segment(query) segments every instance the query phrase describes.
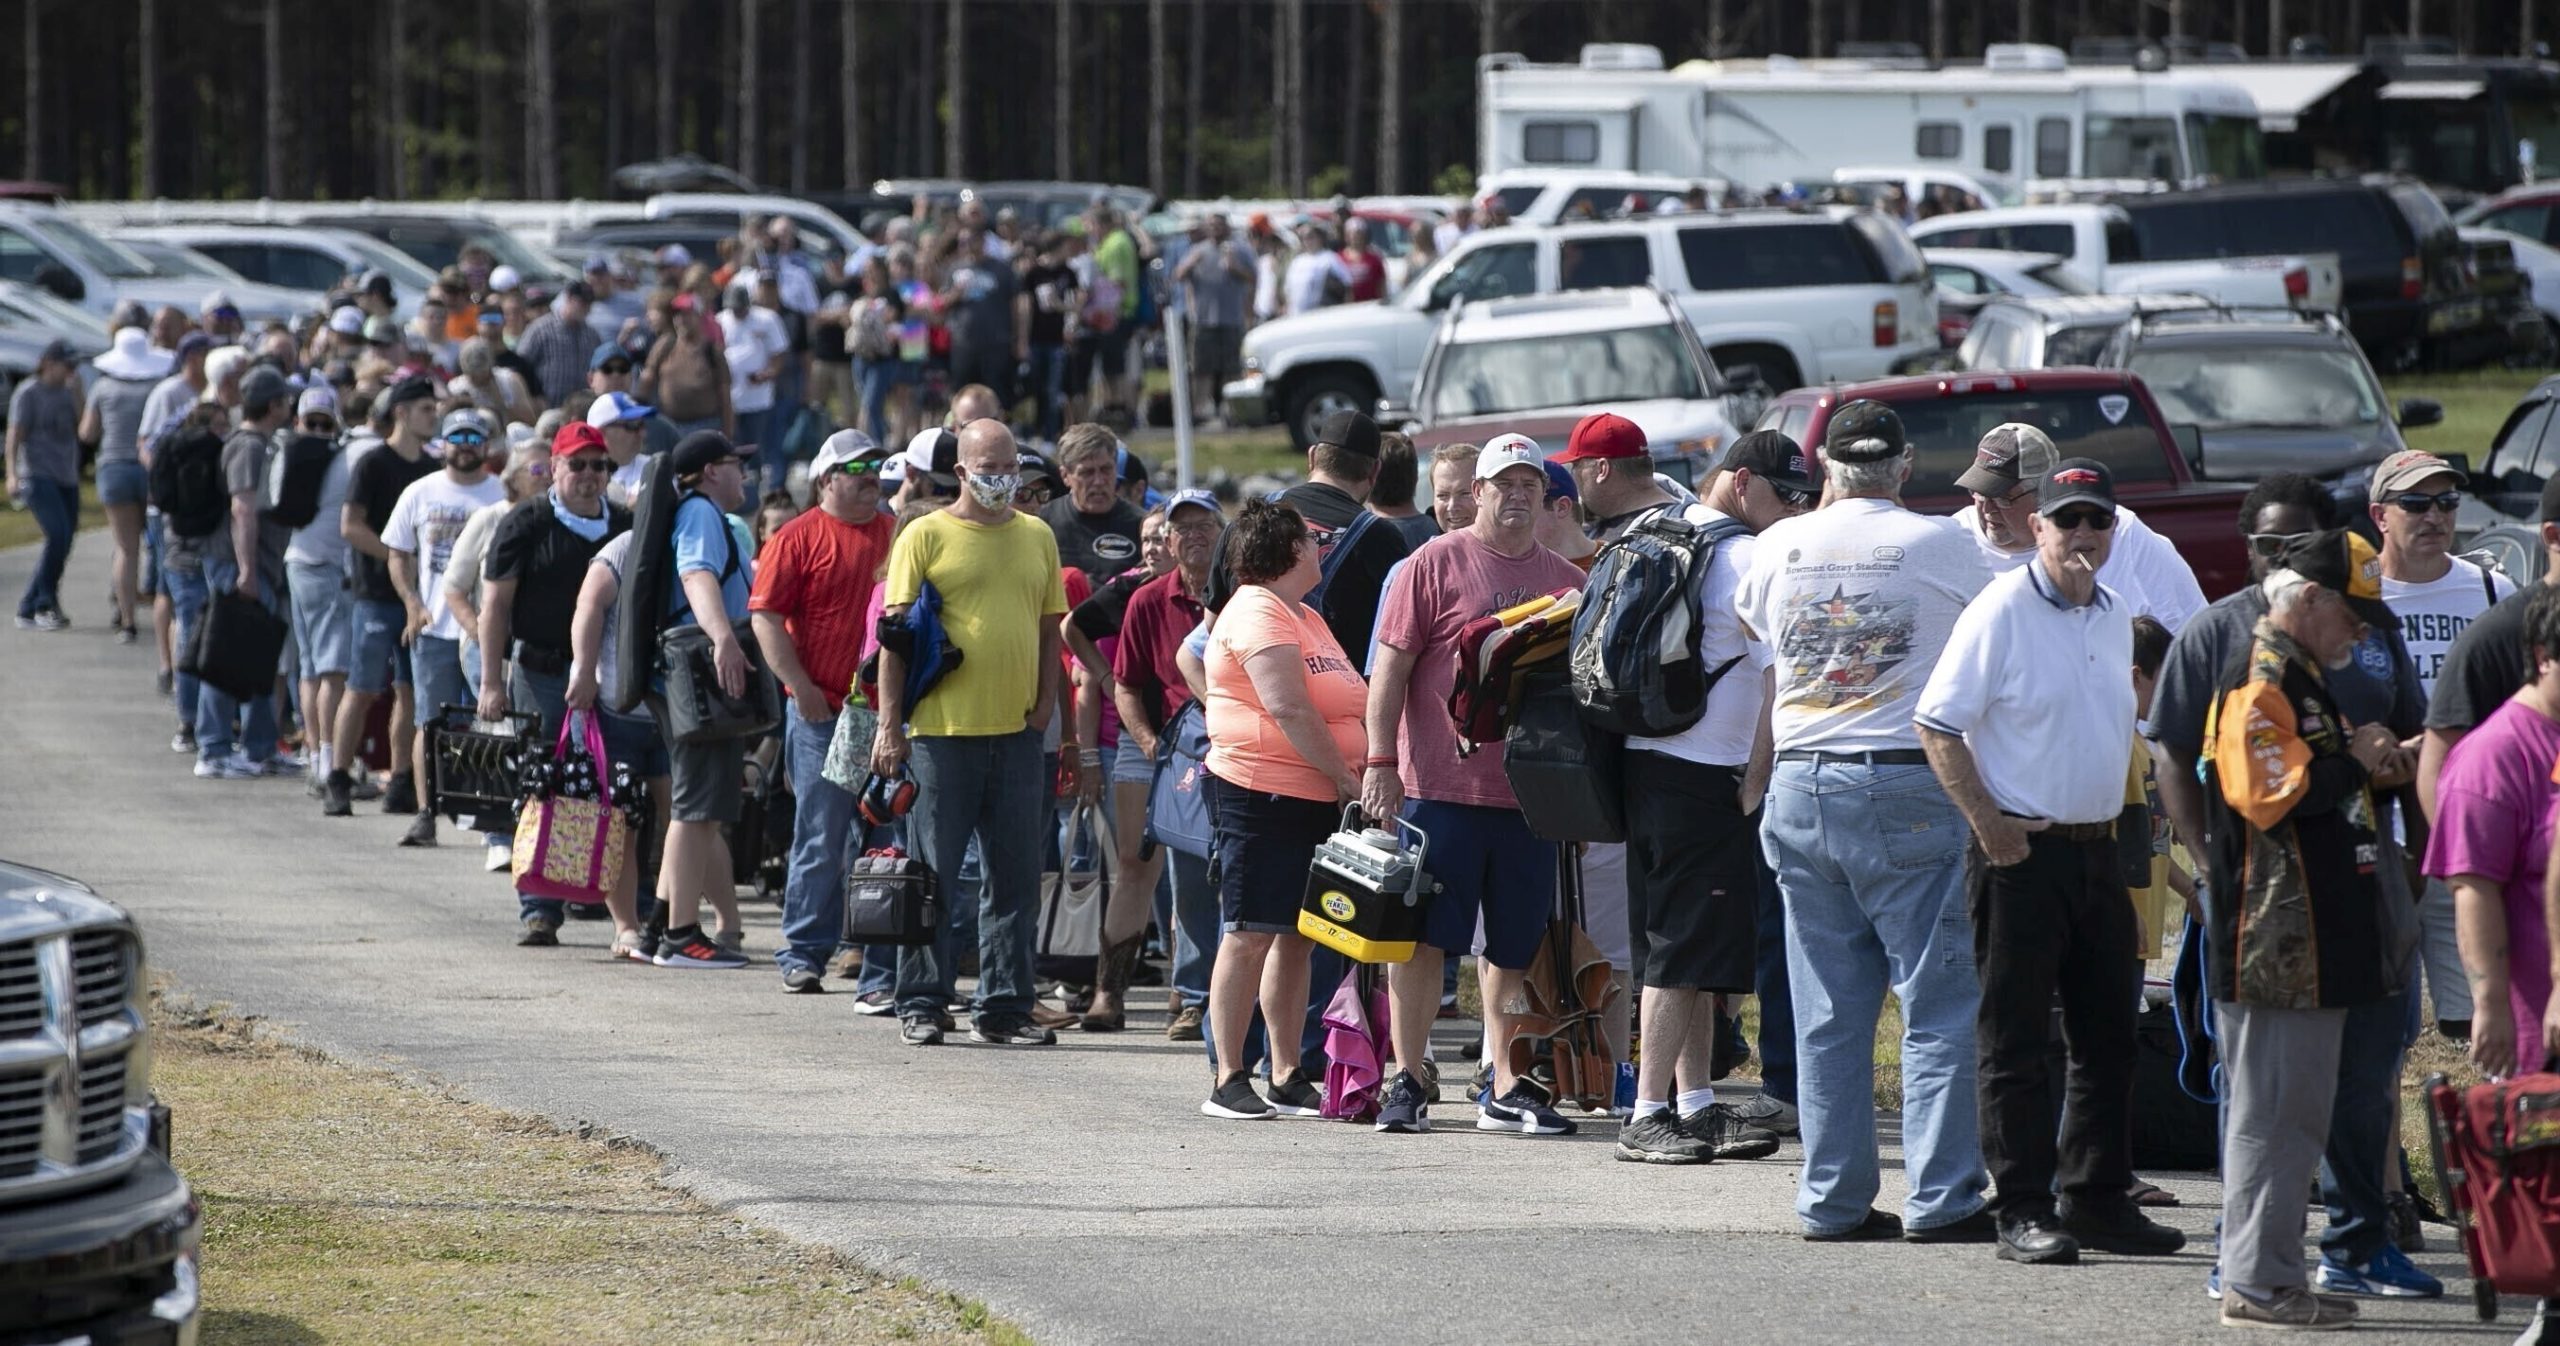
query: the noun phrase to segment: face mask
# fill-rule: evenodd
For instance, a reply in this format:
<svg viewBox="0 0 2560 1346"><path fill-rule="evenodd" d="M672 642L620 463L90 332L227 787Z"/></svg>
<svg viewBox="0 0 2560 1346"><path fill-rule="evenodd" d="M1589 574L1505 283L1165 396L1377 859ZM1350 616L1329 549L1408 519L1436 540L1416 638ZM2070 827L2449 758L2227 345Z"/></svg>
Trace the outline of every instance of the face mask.
<svg viewBox="0 0 2560 1346"><path fill-rule="evenodd" d="M965 483L972 496L981 507L992 510L1001 508L1012 501L1022 482L1020 474L970 475Z"/></svg>

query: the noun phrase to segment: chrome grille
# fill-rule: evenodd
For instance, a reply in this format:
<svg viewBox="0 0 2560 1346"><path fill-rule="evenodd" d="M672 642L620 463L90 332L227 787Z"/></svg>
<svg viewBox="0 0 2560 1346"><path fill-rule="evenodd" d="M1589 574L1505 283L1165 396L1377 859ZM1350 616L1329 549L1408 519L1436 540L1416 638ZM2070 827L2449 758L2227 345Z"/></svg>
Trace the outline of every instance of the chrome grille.
<svg viewBox="0 0 2560 1346"><path fill-rule="evenodd" d="M44 1078L41 1074L0 1079L0 1180L25 1177L33 1173L39 1157L44 1096Z"/></svg>
<svg viewBox="0 0 2560 1346"><path fill-rule="evenodd" d="M32 942L0 946L0 1038L36 1032L43 1024L43 994Z"/></svg>
<svg viewBox="0 0 2560 1346"><path fill-rule="evenodd" d="M126 1106L134 1053L143 1043L146 1026L131 1002L140 951L129 929L106 927L47 934L0 944L0 1204L112 1180L137 1161L148 1140L137 1113Z"/></svg>
<svg viewBox="0 0 2560 1346"><path fill-rule="evenodd" d="M77 1163L91 1164L113 1156L121 1138L126 1086L127 1061L123 1054L103 1061L85 1064L81 1073L77 1137Z"/></svg>
<svg viewBox="0 0 2560 1346"><path fill-rule="evenodd" d="M73 977L79 1023L84 1027L107 1021L124 1006L130 991L130 939L116 931L88 931L72 937Z"/></svg>

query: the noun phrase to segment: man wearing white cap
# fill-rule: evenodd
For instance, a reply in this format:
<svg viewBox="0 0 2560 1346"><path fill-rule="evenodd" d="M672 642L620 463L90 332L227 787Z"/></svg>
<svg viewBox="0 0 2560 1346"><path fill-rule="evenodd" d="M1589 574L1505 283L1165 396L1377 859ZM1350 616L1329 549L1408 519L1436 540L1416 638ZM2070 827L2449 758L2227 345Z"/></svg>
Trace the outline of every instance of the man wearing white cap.
<svg viewBox="0 0 2560 1346"><path fill-rule="evenodd" d="M309 793L318 798L334 762L334 729L354 654L355 592L348 565L349 546L341 529L341 515L347 497L350 465L345 447L338 445L321 478L311 521L293 532L284 551L293 630L300 657L300 694L303 719L310 740ZM339 444L341 426L337 396L327 381L316 379L299 396L290 435L299 434Z"/></svg>
<svg viewBox="0 0 2560 1346"><path fill-rule="evenodd" d="M957 493L957 436L948 429L930 428L916 433L899 456L902 464L899 470L900 487L896 503L901 506L914 499L946 499Z"/></svg>
<svg viewBox="0 0 2560 1346"><path fill-rule="evenodd" d="M1993 427L1979 442L1973 465L1956 479L1956 487L1970 493L1973 502L1954 516L1982 550L1984 561L1994 575L2027 566L2037 555L2034 527L2038 481L2060 461L2056 446L2043 429L2014 421ZM2167 539L2147 528L2131 510L2119 504L2102 582L2137 614L2151 616L2175 635L2206 604L2192 570Z"/></svg>
<svg viewBox="0 0 2560 1346"><path fill-rule="evenodd" d="M815 506L774 532L760 551L749 607L758 647L792 700L784 719L785 752L796 794L793 844L783 900L783 945L774 955L787 992L819 994L843 927L844 878L856 801L854 793L826 779L822 770L836 722L850 698L872 592L886 563L895 519L882 511L878 472L890 455L861 430L840 430L823 442L808 471Z"/></svg>

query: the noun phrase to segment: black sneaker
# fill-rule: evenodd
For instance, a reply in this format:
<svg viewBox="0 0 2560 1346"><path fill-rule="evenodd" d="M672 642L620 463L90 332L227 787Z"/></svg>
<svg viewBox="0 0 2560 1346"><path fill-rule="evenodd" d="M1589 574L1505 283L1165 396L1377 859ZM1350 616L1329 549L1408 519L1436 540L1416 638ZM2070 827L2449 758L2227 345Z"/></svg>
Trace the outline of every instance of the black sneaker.
<svg viewBox="0 0 2560 1346"><path fill-rule="evenodd" d="M557 922L538 916L526 916L521 923L521 933L516 943L521 947L558 947Z"/></svg>
<svg viewBox="0 0 2560 1346"><path fill-rule="evenodd" d="M1410 1070L1404 1070L1394 1077L1382 1098L1375 1124L1377 1132L1405 1134L1429 1132L1428 1100L1422 1086Z"/></svg>
<svg viewBox="0 0 2560 1346"><path fill-rule="evenodd" d="M347 817L352 815L351 780L344 770L331 770L324 783L324 800L322 812L325 817Z"/></svg>
<svg viewBox="0 0 2560 1346"><path fill-rule="evenodd" d="M2167 1255L2179 1251L2187 1241L2183 1232L2150 1219L2129 1198L2118 1196L2110 1200L2076 1201L2066 1194L2058 1205L2060 1227L2084 1247L2121 1255Z"/></svg>
<svg viewBox="0 0 2560 1346"><path fill-rule="evenodd" d="M794 966L782 973L782 983L786 992L796 994L823 994L826 988L821 974L813 970Z"/></svg>
<svg viewBox="0 0 2560 1346"><path fill-rule="evenodd" d="M1499 1099L1488 1099L1479 1105L1480 1115L1476 1125L1477 1130L1510 1132L1528 1135L1571 1135L1578 1131L1577 1125L1554 1111L1540 1091L1524 1079L1515 1083L1513 1089Z"/></svg>
<svg viewBox="0 0 2560 1346"><path fill-rule="evenodd" d="M412 823L403 836L396 844L404 848L432 848L438 845L435 814L421 813L415 816Z"/></svg>
<svg viewBox="0 0 2560 1346"><path fill-rule="evenodd" d="M931 1015L915 1015L902 1018L901 1037L903 1042L912 1046L939 1045L943 1040L944 1030Z"/></svg>
<svg viewBox="0 0 2560 1346"><path fill-rule="evenodd" d="M1986 1244L1998 1242L1997 1221L1987 1206L1957 1220L1923 1229L1906 1229L1904 1235L1906 1241L1917 1244Z"/></svg>
<svg viewBox="0 0 2560 1346"><path fill-rule="evenodd" d="M567 919L579 921L603 921L609 919L610 913L606 907L597 903L570 903L564 908Z"/></svg>
<svg viewBox="0 0 2560 1346"><path fill-rule="evenodd" d="M1680 1117L1680 1126L1685 1133L1698 1140L1717 1159L1756 1159L1768 1157L1780 1148L1781 1140L1774 1132L1743 1123L1730 1106L1719 1102Z"/></svg>
<svg viewBox="0 0 2560 1346"><path fill-rule="evenodd" d="M393 779L384 793L382 812L389 814L410 814L418 812L419 804L413 780L409 775L401 774Z"/></svg>
<svg viewBox="0 0 2560 1346"><path fill-rule="evenodd" d="M1711 1162L1715 1155L1706 1143L1685 1130L1677 1110L1666 1108L1628 1123L1621 1129L1617 1145L1617 1158L1623 1161L1665 1164L1695 1164Z"/></svg>
<svg viewBox="0 0 2560 1346"><path fill-rule="evenodd" d="M1199 1107L1201 1114L1212 1118L1230 1120L1269 1120L1277 1115L1273 1107L1256 1092L1247 1073L1238 1072L1221 1081Z"/></svg>
<svg viewBox="0 0 2560 1346"><path fill-rule="evenodd" d="M1283 1117L1318 1117L1322 1115L1323 1095L1300 1067L1275 1080L1267 1088L1266 1096L1272 1111Z"/></svg>
<svg viewBox="0 0 2560 1346"><path fill-rule="evenodd" d="M743 955L724 949L696 925L680 931L670 930L660 941L651 961L658 968L731 970L746 967L747 961Z"/></svg>
<svg viewBox="0 0 2560 1346"><path fill-rule="evenodd" d="M981 1018L972 1021L970 1039L981 1044L1022 1046L1037 1045L1053 1045L1056 1040L1054 1032L1031 1022L1026 1016L1000 1019Z"/></svg>

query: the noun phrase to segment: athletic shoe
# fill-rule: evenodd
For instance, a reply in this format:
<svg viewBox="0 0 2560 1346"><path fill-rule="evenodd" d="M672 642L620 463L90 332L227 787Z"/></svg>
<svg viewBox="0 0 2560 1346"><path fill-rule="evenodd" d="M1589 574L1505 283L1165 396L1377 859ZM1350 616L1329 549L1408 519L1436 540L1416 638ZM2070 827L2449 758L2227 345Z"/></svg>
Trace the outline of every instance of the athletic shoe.
<svg viewBox="0 0 2560 1346"><path fill-rule="evenodd" d="M539 916L526 916L521 920L522 932L516 944L521 947L557 947L559 943L557 936L558 922Z"/></svg>
<svg viewBox="0 0 2560 1346"><path fill-rule="evenodd" d="M1718 1160L1767 1158L1779 1149L1781 1142L1776 1133L1741 1121L1731 1106L1718 1102L1682 1116L1679 1123L1683 1131L1697 1140Z"/></svg>
<svg viewBox="0 0 2560 1346"><path fill-rule="evenodd" d="M1227 1120L1269 1120L1277 1115L1272 1105L1254 1090L1249 1074L1239 1072L1218 1083L1209 1097L1200 1104L1199 1110L1203 1116Z"/></svg>
<svg viewBox="0 0 2560 1346"><path fill-rule="evenodd" d="M396 845L403 848L432 848L438 845L436 822L436 815L429 813L419 813Z"/></svg>
<svg viewBox="0 0 2560 1346"><path fill-rule="evenodd" d="M2388 1227L2392 1244L2405 1251L2425 1251L2426 1245L2421 1212L2414 1198L2406 1191L2389 1194L2386 1199Z"/></svg>
<svg viewBox="0 0 2560 1346"><path fill-rule="evenodd" d="M737 957L742 965L746 960L743 951L743 930L726 930L712 932L711 939L724 953Z"/></svg>
<svg viewBox="0 0 2560 1346"><path fill-rule="evenodd" d="M1616 1156L1621 1161L1679 1165L1711 1162L1714 1156L1705 1143L1687 1133L1676 1110L1665 1108L1623 1125L1619 1134Z"/></svg>
<svg viewBox="0 0 2560 1346"><path fill-rule="evenodd" d="M235 753L222 759L199 759L193 769L193 774L200 779L241 780L258 779L264 774L262 768Z"/></svg>
<svg viewBox="0 0 2560 1346"><path fill-rule="evenodd" d="M1900 1217L1882 1210L1870 1208L1857 1224L1841 1230L1830 1232L1806 1232L1801 1235L1804 1241L1824 1243L1842 1243L1893 1240L1901 1238L1904 1232Z"/></svg>
<svg viewBox="0 0 2560 1346"><path fill-rule="evenodd" d="M419 803L413 780L410 776L403 774L393 779L384 794L382 811L387 814L416 814L419 810Z"/></svg>
<svg viewBox="0 0 2560 1346"><path fill-rule="evenodd" d="M973 1020L969 1035L971 1040L982 1044L1017 1046L1054 1045L1056 1038L1053 1031L1034 1023L1025 1015L997 1019L981 1018Z"/></svg>
<svg viewBox="0 0 2560 1346"><path fill-rule="evenodd" d="M2347 1300L2317 1295L2300 1287L2284 1287L2262 1302L2243 1292L2223 1297L2220 1319L2222 1325L2302 1331L2342 1330L2353 1326L2357 1316L2357 1306Z"/></svg>
<svg viewBox="0 0 2560 1346"><path fill-rule="evenodd" d="M1201 1041L1203 1037L1203 1009L1198 1006L1183 1006L1171 1019L1165 1033L1167 1040L1181 1042Z"/></svg>
<svg viewBox="0 0 2560 1346"><path fill-rule="evenodd" d="M510 870L512 863L512 847L506 844L493 842L486 845L484 859L484 871L494 873L503 873Z"/></svg>
<svg viewBox="0 0 2560 1346"><path fill-rule="evenodd" d="M2218 1261L2209 1270L2205 1290L2206 1297L2210 1300L2219 1301L2224 1297Z"/></svg>
<svg viewBox="0 0 2560 1346"><path fill-rule="evenodd" d="M69 625L69 620L53 610L41 610L31 615L22 615L16 618L17 628L49 632L59 632Z"/></svg>
<svg viewBox="0 0 2560 1346"><path fill-rule="evenodd" d="M782 983L786 992L794 994L823 994L825 990L822 974L814 970L801 967L793 967L782 973Z"/></svg>
<svg viewBox="0 0 2560 1346"><path fill-rule="evenodd" d="M937 1045L943 1041L944 1031L932 1016L917 1015L902 1018L901 1037L905 1044L913 1046Z"/></svg>
<svg viewBox="0 0 2560 1346"><path fill-rule="evenodd" d="M305 796L314 799L326 799L327 790L324 776L316 773L306 773Z"/></svg>
<svg viewBox="0 0 2560 1346"><path fill-rule="evenodd" d="M746 960L741 956L722 949L696 927L693 931L682 934L671 931L661 943L652 959L653 965L666 968L732 970L746 967Z"/></svg>
<svg viewBox="0 0 2560 1346"><path fill-rule="evenodd" d="M2351 1267L2324 1256L2314 1276L2314 1285L2321 1291L2337 1295L2402 1298L2440 1298L2445 1290L2441 1280L2417 1267L2395 1247L2387 1243L2361 1267Z"/></svg>
<svg viewBox="0 0 2560 1346"><path fill-rule="evenodd" d="M2099 1202L2078 1201L2066 1194L2057 1205L2060 1226L2085 1248L2122 1255L2167 1255L2183 1248L2187 1237L2180 1231L2150 1219L2128 1198L2119 1197Z"/></svg>
<svg viewBox="0 0 2560 1346"><path fill-rule="evenodd" d="M323 817L347 817L352 815L352 783L347 773L339 770L332 770L323 782Z"/></svg>
<svg viewBox="0 0 2560 1346"><path fill-rule="evenodd" d="M876 990L862 993L856 997L854 1011L857 1015L874 1017L891 1015L895 1008L895 999L892 991Z"/></svg>
<svg viewBox="0 0 2560 1346"><path fill-rule="evenodd" d="M158 694L163 697L172 697L174 693L174 672L167 670L163 670L155 675L155 688Z"/></svg>
<svg viewBox="0 0 2560 1346"><path fill-rule="evenodd" d="M301 752L280 746L265 764L270 775L284 776L307 772L310 766L309 758Z"/></svg>
<svg viewBox="0 0 2560 1346"><path fill-rule="evenodd" d="M192 728L183 726L174 733L169 745L171 752L186 755L195 755L198 750L198 744Z"/></svg>
<svg viewBox="0 0 2560 1346"><path fill-rule="evenodd" d="M1265 1092L1272 1111L1283 1117L1320 1117L1323 1101L1321 1090L1301 1069L1292 1069L1288 1074L1271 1082Z"/></svg>
<svg viewBox="0 0 2560 1346"><path fill-rule="evenodd" d="M138 643L138 630L131 626L122 626L117 629L117 643L121 645L133 645Z"/></svg>
<svg viewBox="0 0 2560 1346"><path fill-rule="evenodd" d="M1731 1107L1735 1117L1743 1123L1784 1136L1796 1136L1801 1131L1798 1109L1765 1093L1758 1093Z"/></svg>
<svg viewBox="0 0 2560 1346"><path fill-rule="evenodd" d="M1382 1098L1375 1124L1377 1132L1405 1134L1429 1132L1427 1096L1421 1084L1410 1070L1402 1070L1394 1077Z"/></svg>

